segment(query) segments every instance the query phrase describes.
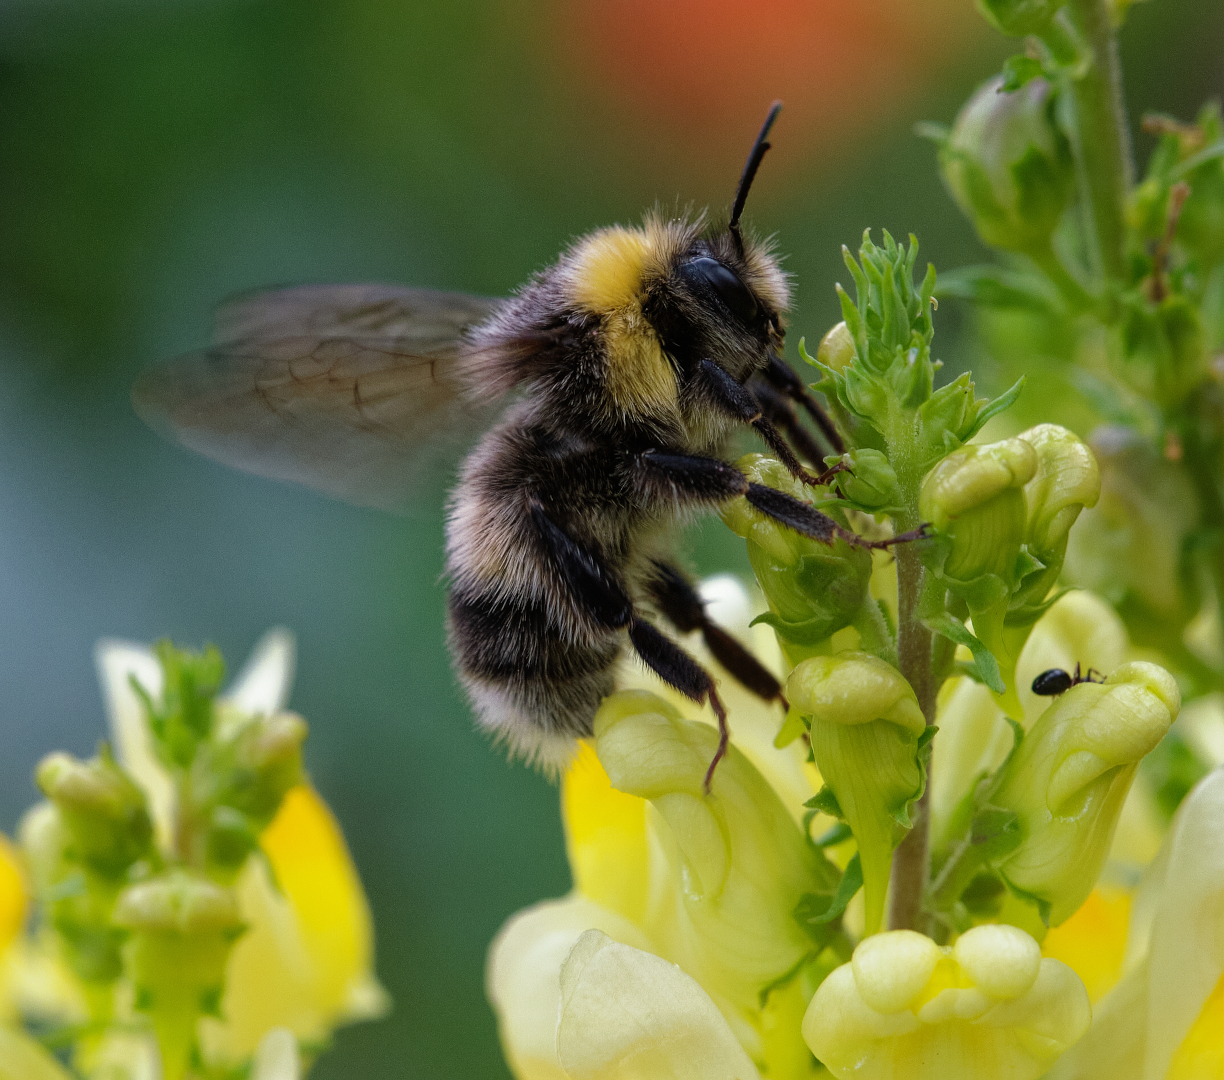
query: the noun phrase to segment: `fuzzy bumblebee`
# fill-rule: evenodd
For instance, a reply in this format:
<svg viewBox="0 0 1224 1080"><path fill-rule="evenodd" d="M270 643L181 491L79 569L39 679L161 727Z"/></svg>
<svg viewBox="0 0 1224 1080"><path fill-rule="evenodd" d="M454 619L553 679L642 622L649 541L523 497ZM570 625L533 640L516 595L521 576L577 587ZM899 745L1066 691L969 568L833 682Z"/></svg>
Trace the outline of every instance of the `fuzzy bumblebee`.
<svg viewBox="0 0 1224 1080"><path fill-rule="evenodd" d="M704 218L649 216L639 228L604 228L585 236L505 302L391 286L315 286L255 293L221 308L214 347L150 370L135 387L134 400L143 417L189 447L262 476L295 480L365 505L394 505L412 492L411 461L434 437L455 429L457 413L480 412L513 391L517 396L465 460L451 497L447 531L450 642L457 672L483 726L518 755L555 769L571 756L575 739L590 734L597 705L613 688L613 667L628 645L666 682L714 708L726 748L726 717L712 677L646 616L657 614L681 632L701 630L713 654L732 675L765 698L783 701L778 681L704 614L699 598L669 556L676 523L744 495L760 511L810 537L830 543L835 535L868 545L807 503L750 481L721 456L731 432L750 424L795 475L813 484L819 480L802 465L843 449L839 435L797 377L780 359L790 288L771 247L741 233L740 216L779 107L775 104L749 156L726 228L709 229ZM816 419L824 447L798 421L797 404Z"/></svg>

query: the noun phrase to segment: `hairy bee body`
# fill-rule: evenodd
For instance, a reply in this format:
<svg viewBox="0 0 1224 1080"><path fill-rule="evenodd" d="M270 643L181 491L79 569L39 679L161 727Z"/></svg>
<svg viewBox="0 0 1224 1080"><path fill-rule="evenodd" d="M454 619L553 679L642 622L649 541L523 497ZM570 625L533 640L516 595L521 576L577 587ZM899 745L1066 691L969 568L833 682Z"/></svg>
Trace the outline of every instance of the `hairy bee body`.
<svg viewBox="0 0 1224 1080"><path fill-rule="evenodd" d="M642 470L643 453L714 459L739 421L712 403L700 376L702 360L714 362L740 384L766 364L770 349L781 344L780 317L789 300L786 280L768 249L749 241L740 255L726 233L703 238L699 222L653 218L640 229L604 229L583 239L470 337L471 354L482 358L476 386L519 384L525 392L465 461L453 493L447 533L451 644L456 667L483 725L526 758L554 766L570 754L575 738L589 735L597 705L612 689L614 667L627 641L627 629L576 586L540 525L541 515L568 537L635 606L651 606L651 585L668 557L676 522L727 497L720 489L704 500ZM710 284L710 261L734 276Z"/></svg>
<svg viewBox="0 0 1224 1080"><path fill-rule="evenodd" d="M413 494L415 465L428 445L513 390L518 396L468 457L451 496L447 528L450 641L456 669L483 725L517 754L554 769L570 757L575 738L590 734L599 702L613 687L615 665L628 645L664 682L715 711L721 736L705 782L728 747L727 717L713 677L653 623L659 616L681 633L696 631L725 670L759 697L785 705L781 684L742 645L706 617L699 595L669 560L670 537L678 521L743 495L760 513L817 541L882 546L913 536L866 542L804 500L752 482L722 457L729 432L751 426L797 479L819 486L840 467L818 477L804 467L844 451L840 434L801 381L780 358L789 285L769 247L742 235L739 218L780 106L774 103L749 156L725 228L710 230L702 218L648 216L640 228L605 228L586 235L508 301L388 285L301 286L240 295L217 311L214 346L148 370L133 389L134 404L151 425L198 452L265 477L298 482L361 504L395 508ZM820 429L823 447L798 422L797 404Z"/></svg>

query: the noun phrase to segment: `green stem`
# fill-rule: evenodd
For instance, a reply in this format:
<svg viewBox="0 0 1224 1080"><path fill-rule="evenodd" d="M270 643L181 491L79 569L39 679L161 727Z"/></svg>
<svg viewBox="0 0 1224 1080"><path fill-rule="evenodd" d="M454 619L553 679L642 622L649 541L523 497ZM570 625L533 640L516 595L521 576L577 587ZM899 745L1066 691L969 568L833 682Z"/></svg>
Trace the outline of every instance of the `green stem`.
<svg viewBox="0 0 1224 1080"><path fill-rule="evenodd" d="M1069 127L1081 194L1086 214L1088 247L1092 268L1098 277L1121 279L1124 269L1125 201L1133 180L1130 140L1123 95L1121 72L1109 0L1070 0L1065 10L1079 38L1087 45L1092 56L1083 74L1070 80L1072 121Z"/></svg>
<svg viewBox="0 0 1224 1080"><path fill-rule="evenodd" d="M924 571L917 549L911 543L896 546L898 585L898 647L899 669L913 689L928 726L934 724L937 687L932 673L932 634L918 619L918 604ZM929 877L929 805L930 779L929 774L924 794L911 810L913 827L894 853L891 877L892 894L889 915L889 929L924 930L922 903ZM899 522L903 529L917 527L915 514L915 525Z"/></svg>

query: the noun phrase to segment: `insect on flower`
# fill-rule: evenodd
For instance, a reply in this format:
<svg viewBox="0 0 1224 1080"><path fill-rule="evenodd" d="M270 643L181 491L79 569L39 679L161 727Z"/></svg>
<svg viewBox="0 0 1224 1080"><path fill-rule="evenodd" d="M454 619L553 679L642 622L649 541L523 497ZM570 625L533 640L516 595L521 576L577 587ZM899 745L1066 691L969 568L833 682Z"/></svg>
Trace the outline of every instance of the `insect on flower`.
<svg viewBox="0 0 1224 1080"><path fill-rule="evenodd" d="M912 536L868 542L804 501L752 482L720 455L733 429L748 424L797 477L812 485L828 481L804 467L844 448L836 429L797 376L780 358L790 288L770 247L741 231L741 213L781 103L775 103L751 151L725 228L711 229L704 218L648 215L640 228L608 227L581 238L507 301L386 285L307 286L243 295L220 309L214 346L147 371L134 390L135 407L150 424L205 455L260 475L299 482L364 505L393 506L410 494L413 463L429 444L516 390L517 395L467 458L451 497L448 527L449 637L456 668L483 726L519 755L554 769L567 760L613 686L613 667L628 642L648 667L690 698L711 703L722 737L711 771L727 747L726 714L711 676L645 616L648 609L682 632L700 630L713 654L731 674L766 700L783 701L779 682L730 636L709 621L691 584L671 562L667 535L680 520L742 496L763 513L811 538L877 548ZM800 424L796 406L813 418L825 447Z"/></svg>
<svg viewBox="0 0 1224 1080"><path fill-rule="evenodd" d="M1039 674L1034 678L1031 688L1035 695L1052 697L1061 695L1074 686L1086 682L1104 682L1104 676L1094 668L1089 668L1083 675L1078 661L1073 675L1062 669L1049 669Z"/></svg>

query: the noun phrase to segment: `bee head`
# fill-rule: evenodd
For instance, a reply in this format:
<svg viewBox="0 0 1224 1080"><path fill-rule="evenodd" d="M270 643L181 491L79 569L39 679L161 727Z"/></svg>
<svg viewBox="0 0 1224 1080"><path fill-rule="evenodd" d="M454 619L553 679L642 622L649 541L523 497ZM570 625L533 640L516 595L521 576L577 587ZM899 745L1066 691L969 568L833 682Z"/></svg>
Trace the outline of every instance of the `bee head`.
<svg viewBox="0 0 1224 1080"><path fill-rule="evenodd" d="M749 155L725 229L710 229L704 216L666 216L656 210L637 228L614 226L597 230L579 239L556 263L529 283L514 301L475 335L475 341L495 362L484 378L500 387L528 378L572 409L581 396L594 419L672 422L701 396L697 384L704 361L712 361L742 383L767 364L770 354L783 346L783 315L789 304L789 285L770 246L742 233L740 220L749 188L769 143L764 141L781 105L775 103Z"/></svg>

